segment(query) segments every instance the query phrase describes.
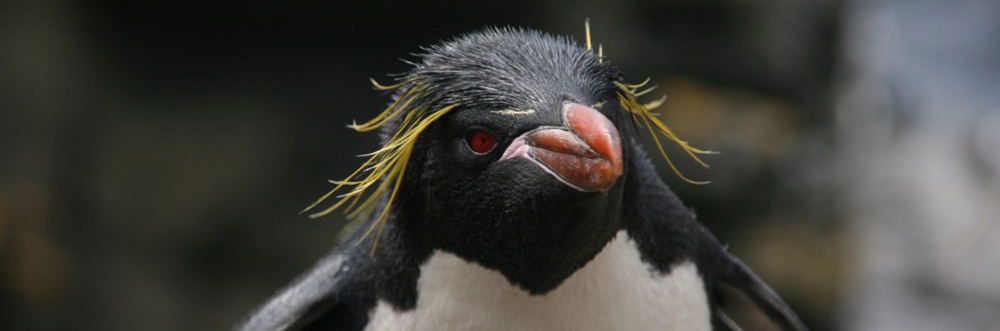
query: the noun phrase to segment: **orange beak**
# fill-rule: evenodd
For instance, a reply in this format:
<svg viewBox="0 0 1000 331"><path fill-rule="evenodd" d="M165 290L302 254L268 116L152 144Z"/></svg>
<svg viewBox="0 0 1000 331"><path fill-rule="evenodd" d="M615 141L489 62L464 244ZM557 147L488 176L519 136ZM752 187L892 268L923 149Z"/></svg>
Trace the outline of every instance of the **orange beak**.
<svg viewBox="0 0 1000 331"><path fill-rule="evenodd" d="M565 103L563 107L563 119L566 127L540 127L519 137L507 148L501 160L524 157L538 165L544 170L564 183L581 191L602 191L611 188L623 172L621 139L618 130L610 120L595 109L576 103Z"/></svg>

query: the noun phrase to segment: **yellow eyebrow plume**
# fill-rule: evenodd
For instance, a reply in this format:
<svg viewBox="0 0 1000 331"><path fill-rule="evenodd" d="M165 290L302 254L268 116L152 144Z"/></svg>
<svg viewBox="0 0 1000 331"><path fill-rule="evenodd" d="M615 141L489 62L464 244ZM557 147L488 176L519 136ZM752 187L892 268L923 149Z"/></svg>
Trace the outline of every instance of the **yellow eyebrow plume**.
<svg viewBox="0 0 1000 331"><path fill-rule="evenodd" d="M699 158L697 154L716 154L716 152L699 149L691 146L674 133L654 114L650 110L660 106L666 98L662 98L645 104L638 102L637 97L651 91L654 87L638 92L636 91L648 83L649 79L639 84L627 84L620 82L615 82L620 90L616 92L621 108L629 113L634 123L638 125L640 121L645 124L659 151L675 174L688 183L701 185L711 183L707 181L694 181L683 175L667 155L658 137L658 133L676 143L692 158L703 167L708 168L710 167Z"/></svg>
<svg viewBox="0 0 1000 331"><path fill-rule="evenodd" d="M497 110L489 111L492 113L504 115L530 115L535 113L537 112L533 109L517 110L511 109L506 109L502 110Z"/></svg>
<svg viewBox="0 0 1000 331"><path fill-rule="evenodd" d="M389 192L387 202L381 212L360 239L366 238L374 232L375 236L371 251L373 256L393 202L399 191L409 160L418 137L426 128L459 105L454 104L438 109L431 109L428 102L429 92L426 85L419 81L419 77L413 77L397 84L384 86L372 79L372 83L378 90L391 90L408 87L401 95L376 117L362 124L353 123L347 126L359 132L365 132L377 129L402 114L406 114L392 137L379 149L371 153L361 155L369 157L359 168L342 180L331 182L335 187L301 212L308 212L344 188L347 192L337 195L335 204L308 216L312 218L322 217L346 205L344 209L349 219L356 221L368 218L378 205L379 199ZM374 186L373 190L362 198Z"/></svg>

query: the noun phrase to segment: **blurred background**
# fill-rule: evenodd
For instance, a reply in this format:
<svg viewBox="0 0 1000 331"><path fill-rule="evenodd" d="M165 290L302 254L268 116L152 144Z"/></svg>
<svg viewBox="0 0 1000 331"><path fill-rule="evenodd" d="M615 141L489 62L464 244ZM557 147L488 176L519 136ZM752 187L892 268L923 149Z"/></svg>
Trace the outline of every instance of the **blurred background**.
<svg viewBox="0 0 1000 331"><path fill-rule="evenodd" d="M760 1L557 1L435 2L387 1L345 4L331 1L256 3L225 1L149 1L5 0L0 3L0 330L226 330L331 248L344 221L338 215L312 221L296 213L330 188L325 180L343 177L362 162L353 156L376 148L377 135L353 133L343 125L375 115L388 99L370 88L368 76L386 82L389 74L404 72L420 48L484 26L524 26L583 40L583 18L591 18L595 43L602 43L607 57L636 83L649 77L669 99L660 111L666 123L694 145L722 152L709 158L710 171L680 161L689 177L713 180L710 186L686 185L661 164L661 174L713 231L779 292L814 330L1000 330L1000 141L1000 2L987 0Z"/></svg>

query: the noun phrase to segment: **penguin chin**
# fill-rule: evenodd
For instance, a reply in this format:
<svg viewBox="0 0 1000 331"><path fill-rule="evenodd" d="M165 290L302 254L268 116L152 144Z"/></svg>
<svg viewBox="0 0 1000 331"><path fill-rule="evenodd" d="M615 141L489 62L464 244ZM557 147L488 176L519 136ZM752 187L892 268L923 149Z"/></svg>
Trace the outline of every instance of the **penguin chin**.
<svg viewBox="0 0 1000 331"><path fill-rule="evenodd" d="M462 213L449 213L462 216L439 218L433 226L435 239L440 249L450 252L466 260L500 272L512 283L533 294L543 294L554 289L596 255L621 227L621 182L607 190L595 192L582 192L564 184L527 160L521 159L487 171L484 175L494 178L506 178L504 182L477 193L495 198L459 207Z"/></svg>

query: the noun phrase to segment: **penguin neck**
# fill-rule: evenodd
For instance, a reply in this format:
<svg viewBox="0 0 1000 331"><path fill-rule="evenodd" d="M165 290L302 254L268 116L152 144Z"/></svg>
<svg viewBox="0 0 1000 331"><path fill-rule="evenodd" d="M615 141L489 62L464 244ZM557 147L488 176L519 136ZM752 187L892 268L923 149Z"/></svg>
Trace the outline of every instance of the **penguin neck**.
<svg viewBox="0 0 1000 331"><path fill-rule="evenodd" d="M360 237L368 228L360 228L356 230L354 239L357 244L352 248L360 250L357 254L362 254L370 259L369 270L380 276L371 278L387 279L391 281L366 284L372 288L380 299L386 301L398 309L403 310L412 309L417 303L417 281L420 275L420 265L429 258L433 251L418 228L420 224L408 219L400 213L390 211L390 215L386 220L384 226L379 233L373 232L365 237ZM378 241L374 240L378 234Z"/></svg>
<svg viewBox="0 0 1000 331"><path fill-rule="evenodd" d="M714 236L697 221L694 212L686 206L659 176L649 158L637 142L631 141L629 168L630 176L626 178L623 211L623 225L630 238L635 240L643 259L661 272L669 272L673 265L687 260L696 261L700 270L705 270L711 262L714 252L710 247L720 247Z"/></svg>
<svg viewBox="0 0 1000 331"><path fill-rule="evenodd" d="M531 242L523 241L514 247L494 247L485 241L496 240L504 242L519 240L518 229L502 225L495 227L483 224L481 233L473 233L469 237L450 242L435 240L440 237L433 231L449 231L441 227L440 217L429 217L424 196L403 196L398 205L394 206L380 238L375 259L380 267L403 279L403 283L412 288L423 264L436 252L449 253L463 260L500 273L512 284L534 295L545 294L555 289L578 270L590 262L622 228L620 201L593 213L593 202L588 200L576 201L558 216L573 220L562 224L569 225L544 240ZM405 297L392 303L404 309L415 302ZM536 221L553 221L547 217L538 217Z"/></svg>

